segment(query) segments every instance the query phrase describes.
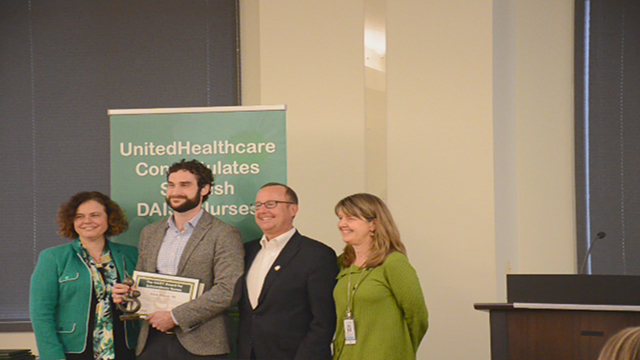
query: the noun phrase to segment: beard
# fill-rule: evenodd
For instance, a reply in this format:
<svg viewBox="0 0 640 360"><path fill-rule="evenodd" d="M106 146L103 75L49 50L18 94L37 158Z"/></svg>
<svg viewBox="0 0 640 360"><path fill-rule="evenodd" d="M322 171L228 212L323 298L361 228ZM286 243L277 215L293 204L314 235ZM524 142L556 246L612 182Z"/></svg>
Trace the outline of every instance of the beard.
<svg viewBox="0 0 640 360"><path fill-rule="evenodd" d="M183 213L193 209L197 207L200 203L201 198L199 197L200 193L197 193L194 198L190 198L186 196L178 196L166 197L166 203L175 211L179 213ZM186 200L181 204L176 206L172 205L171 201L174 197Z"/></svg>

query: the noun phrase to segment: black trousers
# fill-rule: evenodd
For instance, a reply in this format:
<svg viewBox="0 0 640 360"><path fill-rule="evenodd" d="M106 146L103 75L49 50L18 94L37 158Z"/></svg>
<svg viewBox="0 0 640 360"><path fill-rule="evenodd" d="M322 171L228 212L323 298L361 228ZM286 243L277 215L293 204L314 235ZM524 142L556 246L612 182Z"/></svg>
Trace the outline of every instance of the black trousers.
<svg viewBox="0 0 640 360"><path fill-rule="evenodd" d="M146 342L145 347L141 354L137 358L137 360L228 360L228 354L203 356L193 354L186 350L180 343L175 334L166 334L150 327L148 338Z"/></svg>

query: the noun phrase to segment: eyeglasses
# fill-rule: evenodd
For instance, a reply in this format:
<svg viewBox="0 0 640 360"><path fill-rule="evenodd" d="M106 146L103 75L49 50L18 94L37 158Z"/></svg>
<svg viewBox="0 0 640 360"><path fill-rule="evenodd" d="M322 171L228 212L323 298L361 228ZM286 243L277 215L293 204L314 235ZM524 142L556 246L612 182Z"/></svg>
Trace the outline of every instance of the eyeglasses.
<svg viewBox="0 0 640 360"><path fill-rule="evenodd" d="M296 204L294 202L284 201L270 200L263 203L261 202L255 202L257 203L251 205L252 209L256 210L263 206L268 209L272 209L276 207L279 203L294 204Z"/></svg>

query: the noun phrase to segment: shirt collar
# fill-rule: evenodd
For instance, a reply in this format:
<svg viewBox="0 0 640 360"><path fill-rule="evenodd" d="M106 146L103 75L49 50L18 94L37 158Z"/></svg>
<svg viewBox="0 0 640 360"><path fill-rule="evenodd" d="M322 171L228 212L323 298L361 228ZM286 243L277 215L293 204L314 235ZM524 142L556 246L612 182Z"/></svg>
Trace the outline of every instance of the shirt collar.
<svg viewBox="0 0 640 360"><path fill-rule="evenodd" d="M201 209L194 217L185 224L185 228L186 230L187 226L193 229L197 226L197 224L202 216L205 209ZM169 219L167 223L167 227L171 229L177 229L175 222L173 214Z"/></svg>
<svg viewBox="0 0 640 360"><path fill-rule="evenodd" d="M267 240L266 234L265 236L264 233L260 241L261 248L265 248L266 247L268 243L273 243L277 244L277 248L283 248L289 241L295 233L297 231L295 227L290 230L276 237L271 240Z"/></svg>

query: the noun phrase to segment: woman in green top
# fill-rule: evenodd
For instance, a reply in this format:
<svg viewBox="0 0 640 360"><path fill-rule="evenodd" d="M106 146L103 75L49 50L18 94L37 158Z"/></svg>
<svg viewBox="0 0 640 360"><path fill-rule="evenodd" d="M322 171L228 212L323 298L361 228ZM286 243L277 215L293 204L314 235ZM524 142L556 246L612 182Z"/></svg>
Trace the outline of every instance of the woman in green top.
<svg viewBox="0 0 640 360"><path fill-rule="evenodd" d="M341 267L334 293L337 315L337 326L334 344L334 360L358 360L362 359L407 360L415 359L418 347L428 328L428 314L420 284L415 270L408 261L405 248L400 239L399 232L388 208L380 198L370 194L361 193L353 195L341 200L334 209L339 219L338 228L346 245L344 252L338 260Z"/></svg>
<svg viewBox="0 0 640 360"><path fill-rule="evenodd" d="M128 223L122 209L107 196L99 192L79 192L61 206L58 212L59 233L73 242L44 250L41 254L31 279L30 302L30 315L41 360L134 360L138 333L138 321L128 321L125 325L119 318L120 313L112 302L111 291L112 285L133 273L137 260L138 252L135 247L111 242L106 237L118 235L127 229Z"/></svg>

